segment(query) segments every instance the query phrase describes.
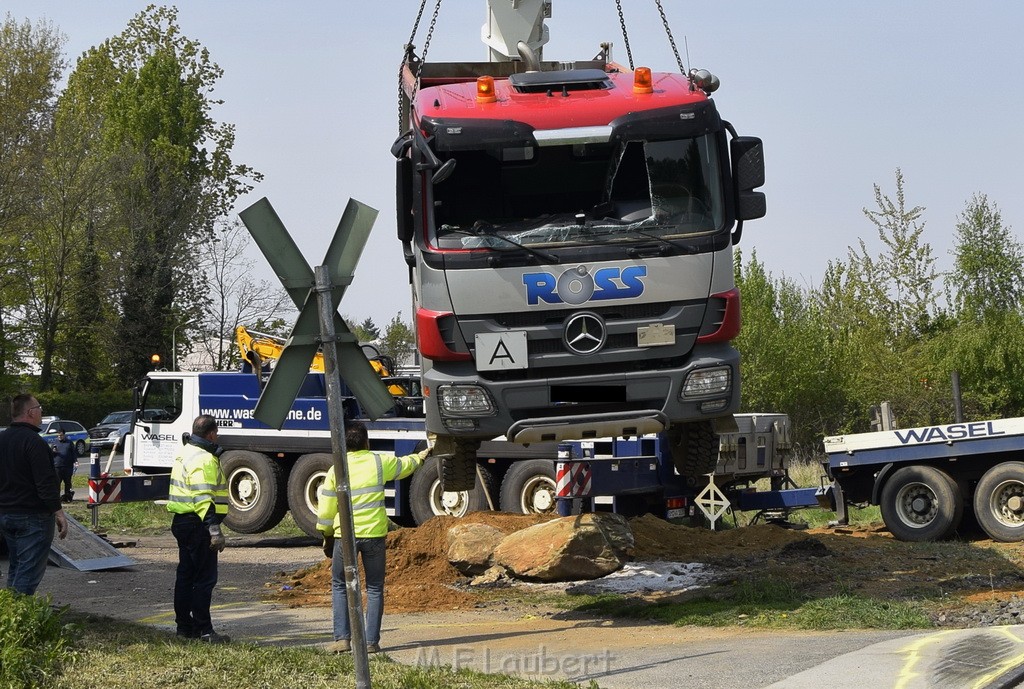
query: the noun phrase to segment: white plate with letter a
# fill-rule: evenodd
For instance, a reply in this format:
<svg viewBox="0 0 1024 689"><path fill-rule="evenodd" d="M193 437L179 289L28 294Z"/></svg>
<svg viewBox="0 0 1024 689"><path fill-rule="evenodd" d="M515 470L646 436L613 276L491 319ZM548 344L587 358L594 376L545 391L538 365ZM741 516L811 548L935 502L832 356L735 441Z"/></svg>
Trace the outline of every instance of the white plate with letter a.
<svg viewBox="0 0 1024 689"><path fill-rule="evenodd" d="M528 360L527 337L525 331L511 331L499 333L476 333L475 338L476 364L477 370L483 371L490 370L523 369L528 368Z"/></svg>

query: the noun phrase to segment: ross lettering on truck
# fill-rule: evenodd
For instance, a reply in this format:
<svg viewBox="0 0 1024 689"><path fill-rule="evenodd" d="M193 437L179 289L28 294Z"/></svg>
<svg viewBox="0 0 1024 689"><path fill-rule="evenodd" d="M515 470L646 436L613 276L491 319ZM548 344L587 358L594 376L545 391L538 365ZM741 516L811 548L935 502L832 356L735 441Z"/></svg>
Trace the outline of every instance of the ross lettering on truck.
<svg viewBox="0 0 1024 689"><path fill-rule="evenodd" d="M970 438L1005 435L1005 431L996 431L993 421L982 422L966 423L894 431L901 444L924 443L939 441L946 441Z"/></svg>
<svg viewBox="0 0 1024 689"><path fill-rule="evenodd" d="M552 304L565 304L578 305L591 301L614 299L627 299L640 297L646 288L643 279L647 274L647 267L642 265L623 267L606 267L596 270L592 276L584 264L563 271L559 276L549 272L526 273L521 277L526 288L527 304L535 305L542 301Z"/></svg>

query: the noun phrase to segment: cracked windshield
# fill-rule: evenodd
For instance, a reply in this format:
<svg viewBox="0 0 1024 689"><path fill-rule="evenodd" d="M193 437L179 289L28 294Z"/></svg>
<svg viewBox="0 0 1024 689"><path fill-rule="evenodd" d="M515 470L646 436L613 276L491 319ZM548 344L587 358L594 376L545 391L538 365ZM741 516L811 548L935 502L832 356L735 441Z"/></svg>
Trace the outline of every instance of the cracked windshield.
<svg viewBox="0 0 1024 689"><path fill-rule="evenodd" d="M713 137L708 135L695 138L660 141L590 144L501 150L501 158L484 151L458 152L454 175L435 187L435 217L438 248L513 250L521 246L549 246L631 242L646 238L681 239L713 233L724 226L724 213L718 151Z"/></svg>

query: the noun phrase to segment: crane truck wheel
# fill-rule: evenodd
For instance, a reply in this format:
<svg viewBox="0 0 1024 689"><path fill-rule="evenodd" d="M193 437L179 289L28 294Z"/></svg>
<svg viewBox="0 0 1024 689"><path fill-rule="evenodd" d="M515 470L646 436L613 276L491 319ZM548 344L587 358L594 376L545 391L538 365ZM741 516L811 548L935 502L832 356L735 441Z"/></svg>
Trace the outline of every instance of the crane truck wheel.
<svg viewBox="0 0 1024 689"><path fill-rule="evenodd" d="M251 534L263 532L277 525L287 512L286 482L284 471L280 464L258 452L238 450L228 450L221 455L221 466L227 480L229 504L229 510L224 522L227 527L239 533Z"/></svg>
<svg viewBox="0 0 1024 689"><path fill-rule="evenodd" d="M892 474L882 489L880 506L883 522L897 540L919 542L940 540L953 534L959 526L963 515L963 499L960 487L948 474L936 468L924 465L903 467Z"/></svg>
<svg viewBox="0 0 1024 689"><path fill-rule="evenodd" d="M711 421L699 421L674 425L669 429L668 438L675 469L691 488L703 482L702 477L715 471L718 462L719 440Z"/></svg>
<svg viewBox="0 0 1024 689"><path fill-rule="evenodd" d="M470 491L446 491L442 488L439 457L429 456L421 467L413 474L409 487L409 505L415 524L419 525L436 516L443 515L461 517L471 512L491 509L488 499L489 494L492 500L498 495L494 490L492 474L486 466L480 466L480 477L474 476L474 485ZM484 483L479 482L481 476Z"/></svg>
<svg viewBox="0 0 1024 689"><path fill-rule="evenodd" d="M287 491L288 506L296 525L311 537L320 538L320 533L316 530L317 519L318 489L323 482L327 472L333 466L333 455L326 453L314 453L299 457L288 476Z"/></svg>
<svg viewBox="0 0 1024 689"><path fill-rule="evenodd" d="M1015 542L1024 540L1024 462L1005 462L992 467L981 478L975 490L973 502L975 516L982 529L994 540L1002 542Z"/></svg>
<svg viewBox="0 0 1024 689"><path fill-rule="evenodd" d="M554 514L556 510L556 495L555 466L552 460L537 459L512 462L502 481L500 493L500 507L502 511L519 514Z"/></svg>

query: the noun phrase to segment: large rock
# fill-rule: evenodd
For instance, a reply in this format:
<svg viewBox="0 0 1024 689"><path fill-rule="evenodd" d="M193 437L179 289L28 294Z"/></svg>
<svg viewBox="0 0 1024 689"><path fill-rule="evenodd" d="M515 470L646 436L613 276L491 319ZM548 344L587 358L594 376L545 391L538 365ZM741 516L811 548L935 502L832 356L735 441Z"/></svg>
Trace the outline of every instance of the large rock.
<svg viewBox="0 0 1024 689"><path fill-rule="evenodd" d="M468 575L478 575L486 571L492 564L492 555L495 549L505 536L504 532L493 526L477 523L456 524L450 528L447 535L448 545L447 555L449 562L462 573Z"/></svg>
<svg viewBox="0 0 1024 689"><path fill-rule="evenodd" d="M540 581L572 581L597 578L620 569L632 553L633 537L626 520L617 514L607 513L589 513L554 520L518 531L504 538L494 551L492 560L519 578Z"/></svg>

